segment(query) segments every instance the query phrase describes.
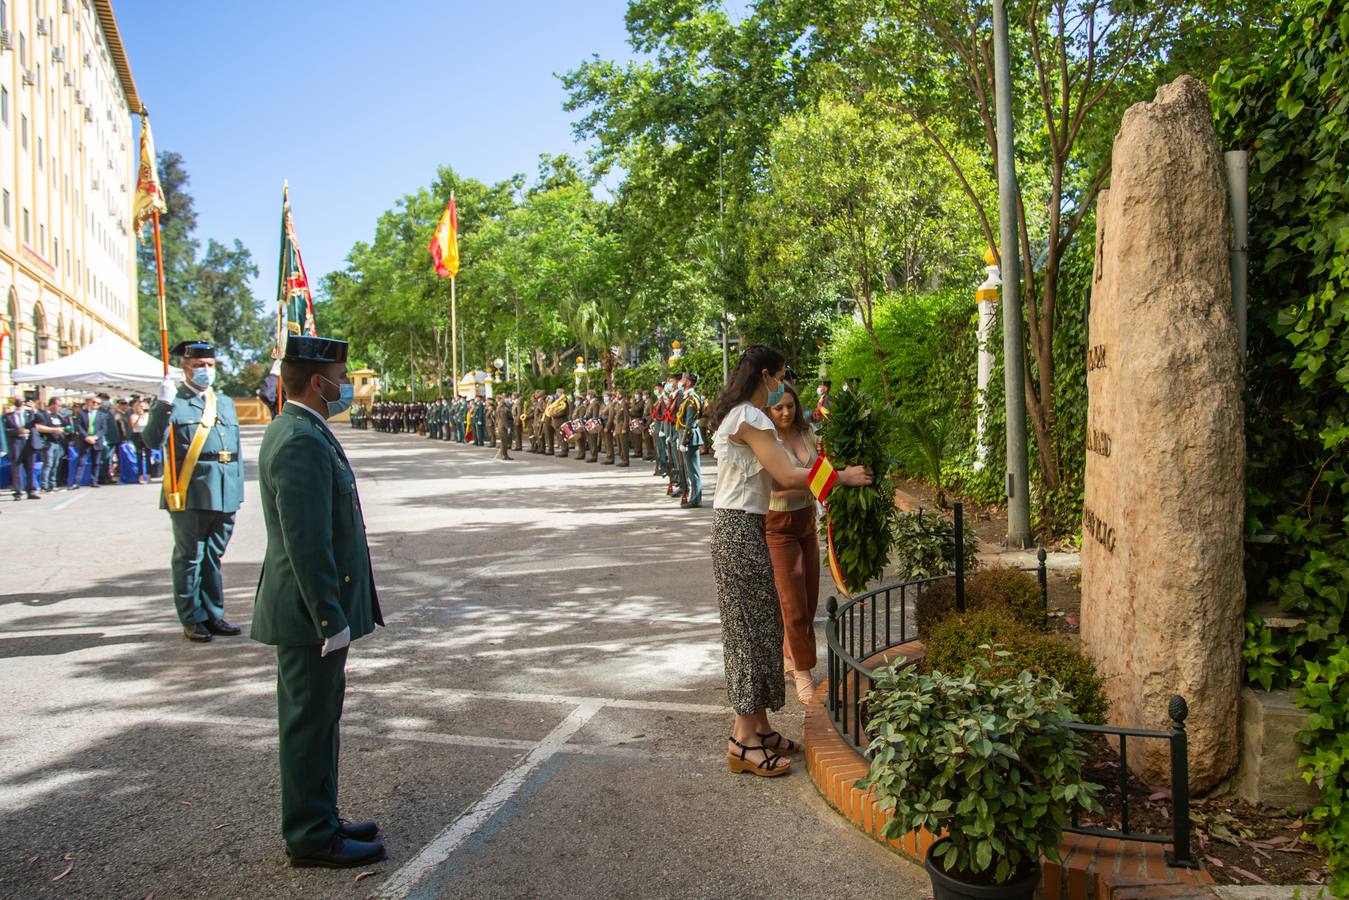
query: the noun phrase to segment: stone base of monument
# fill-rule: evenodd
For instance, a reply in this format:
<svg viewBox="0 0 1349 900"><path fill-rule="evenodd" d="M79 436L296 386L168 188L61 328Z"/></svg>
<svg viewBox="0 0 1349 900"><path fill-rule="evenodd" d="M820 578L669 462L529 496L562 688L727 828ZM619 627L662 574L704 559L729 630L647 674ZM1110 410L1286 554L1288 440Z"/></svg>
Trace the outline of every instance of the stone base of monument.
<svg viewBox="0 0 1349 900"><path fill-rule="evenodd" d="M1240 758L1238 768L1230 783L1231 792L1247 802L1272 808L1302 812L1314 806L1320 800L1320 790L1303 780L1297 761L1301 749L1296 739L1297 732L1306 727L1306 713L1294 705L1293 692L1285 690L1268 692L1246 687L1240 695Z"/></svg>

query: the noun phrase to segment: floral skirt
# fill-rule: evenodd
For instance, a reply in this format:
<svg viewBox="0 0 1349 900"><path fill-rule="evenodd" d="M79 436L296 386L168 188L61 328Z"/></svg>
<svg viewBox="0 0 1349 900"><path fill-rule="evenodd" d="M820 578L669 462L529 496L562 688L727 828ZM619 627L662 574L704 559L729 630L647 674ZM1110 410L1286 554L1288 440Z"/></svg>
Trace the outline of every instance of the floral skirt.
<svg viewBox="0 0 1349 900"><path fill-rule="evenodd" d="M734 509L714 509L710 549L721 617L725 672L729 700L737 714L748 715L762 709L778 710L784 705L785 695L782 649L784 632L774 574L765 537L765 517Z"/></svg>

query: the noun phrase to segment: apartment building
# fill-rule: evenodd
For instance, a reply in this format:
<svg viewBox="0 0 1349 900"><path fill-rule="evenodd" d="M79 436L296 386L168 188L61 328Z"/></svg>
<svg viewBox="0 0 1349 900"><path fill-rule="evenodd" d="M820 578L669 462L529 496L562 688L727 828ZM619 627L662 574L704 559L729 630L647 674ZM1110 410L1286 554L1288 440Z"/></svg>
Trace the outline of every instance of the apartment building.
<svg viewBox="0 0 1349 900"><path fill-rule="evenodd" d="M140 111L140 102L110 0L0 0L0 323L0 335L9 330L0 357L0 394L13 394L11 371L18 366L44 362L75 352L110 331L136 343L138 333L135 240L130 225L137 161L132 116Z"/></svg>

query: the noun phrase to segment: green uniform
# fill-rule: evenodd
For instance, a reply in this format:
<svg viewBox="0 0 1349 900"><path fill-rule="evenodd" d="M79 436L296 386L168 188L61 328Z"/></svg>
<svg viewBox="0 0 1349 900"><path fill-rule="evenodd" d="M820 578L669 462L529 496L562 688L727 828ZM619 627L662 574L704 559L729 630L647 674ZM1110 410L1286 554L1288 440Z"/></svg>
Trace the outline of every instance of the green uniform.
<svg viewBox="0 0 1349 900"><path fill-rule="evenodd" d="M208 434L188 482L185 510L169 513L174 540L171 562L175 603L180 622L185 626L223 618L223 588L220 563L232 533L236 513L242 502L244 481L238 418L231 398L216 394L216 422ZM181 478L188 449L202 419L207 395L183 384L172 402L155 401L146 418L141 438L148 447L163 448L171 427L177 469ZM168 508L161 492L160 508Z"/></svg>
<svg viewBox="0 0 1349 900"><path fill-rule="evenodd" d="M349 629L352 642L383 624L377 596L355 477L338 440L317 417L294 403L287 403L265 432L258 464L262 509L268 538L256 596L251 635L254 640L276 646L282 834L291 856L304 856L324 849L338 829L337 776L339 725L345 689L346 647L321 655L323 643Z"/></svg>

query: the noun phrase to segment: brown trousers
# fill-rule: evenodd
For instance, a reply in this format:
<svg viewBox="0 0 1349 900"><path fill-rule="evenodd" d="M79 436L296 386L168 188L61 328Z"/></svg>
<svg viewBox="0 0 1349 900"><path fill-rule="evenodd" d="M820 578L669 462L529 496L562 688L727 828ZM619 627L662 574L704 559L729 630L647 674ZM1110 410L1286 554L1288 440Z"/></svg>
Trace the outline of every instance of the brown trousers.
<svg viewBox="0 0 1349 900"><path fill-rule="evenodd" d="M784 627L783 653L790 669L810 671L817 663L816 641L813 624L818 605L820 572L820 551L814 503L806 508L789 512L768 511L765 522L765 535L771 557Z"/></svg>

